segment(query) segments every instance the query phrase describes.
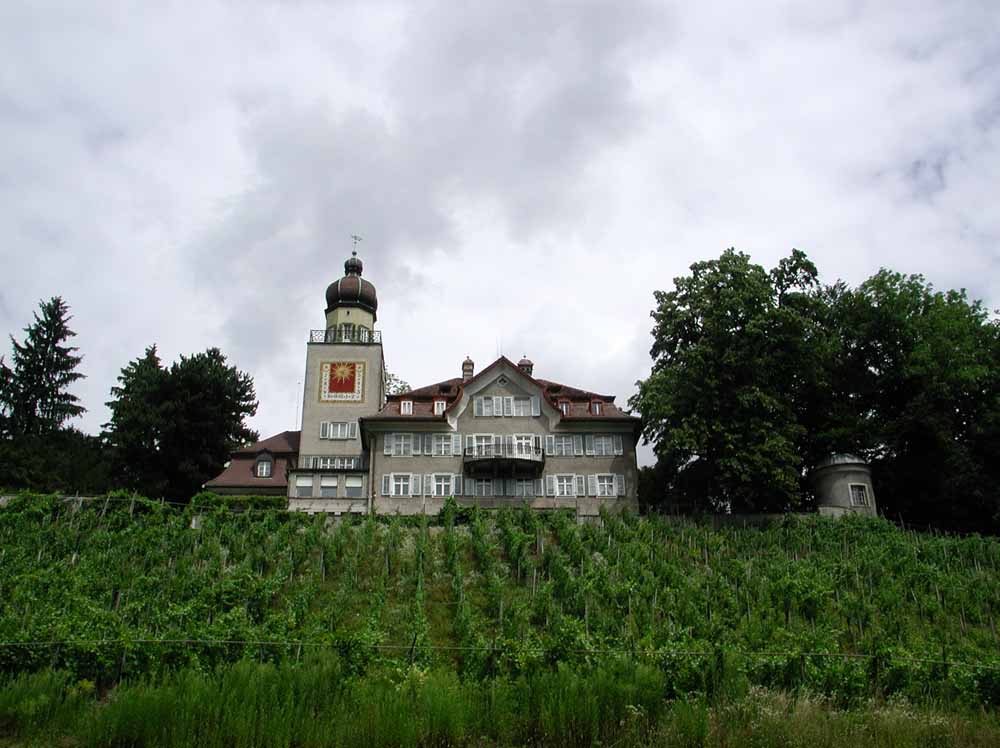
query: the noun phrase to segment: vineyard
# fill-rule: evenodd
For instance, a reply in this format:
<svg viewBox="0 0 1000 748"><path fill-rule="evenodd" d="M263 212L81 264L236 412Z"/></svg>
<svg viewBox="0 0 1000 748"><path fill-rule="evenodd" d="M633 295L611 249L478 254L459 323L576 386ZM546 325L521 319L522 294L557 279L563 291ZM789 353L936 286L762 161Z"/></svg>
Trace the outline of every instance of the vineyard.
<svg viewBox="0 0 1000 748"><path fill-rule="evenodd" d="M571 722L599 713L590 727L550 727L585 743L617 734L623 725L646 724L670 704L676 719L678 704L749 698L762 692L810 694L839 709L902 698L910 703L995 714L1000 701L1000 542L993 538L944 536L904 531L882 520L793 518L769 529L711 527L663 520L607 516L601 525L578 525L571 514L540 514L516 507L488 514L449 505L437 519L359 518L338 523L250 504L236 511L216 500L177 508L123 495L86 503L23 495L0 509L0 697L0 736L60 723L62 710L86 708L107 720L128 707L166 710L200 688L215 695L251 682L267 683L268 693L299 693L318 726L319 697L375 726L374 708L402 709L448 693L451 709L467 708L458 736L492 735L495 742L536 741L559 714ZM488 732L503 722L496 709L522 720L509 736ZM112 740L90 716L94 745ZM136 735L120 744L169 744L162 734L146 743ZM394 744L428 743L424 738L384 738Z"/></svg>

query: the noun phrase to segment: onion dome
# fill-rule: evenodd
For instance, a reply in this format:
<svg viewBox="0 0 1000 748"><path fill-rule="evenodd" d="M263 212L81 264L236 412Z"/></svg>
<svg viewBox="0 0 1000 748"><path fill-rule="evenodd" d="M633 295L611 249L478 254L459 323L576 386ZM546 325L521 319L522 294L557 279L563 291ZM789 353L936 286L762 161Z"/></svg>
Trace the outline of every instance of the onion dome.
<svg viewBox="0 0 1000 748"><path fill-rule="evenodd" d="M326 291L327 313L338 307L358 307L370 312L375 318L378 304L376 290L372 283L362 278L363 264L354 251L351 257L347 259L344 266L345 270L345 276L329 285Z"/></svg>

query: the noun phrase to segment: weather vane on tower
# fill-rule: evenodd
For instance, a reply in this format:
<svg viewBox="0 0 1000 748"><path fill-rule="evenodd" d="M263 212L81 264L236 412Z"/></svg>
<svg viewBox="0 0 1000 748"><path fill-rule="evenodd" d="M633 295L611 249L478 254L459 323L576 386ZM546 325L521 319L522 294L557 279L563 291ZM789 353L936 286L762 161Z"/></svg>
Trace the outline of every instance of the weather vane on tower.
<svg viewBox="0 0 1000 748"><path fill-rule="evenodd" d="M362 241L363 238L359 235L355 234L351 234L350 237L352 241L353 245L353 253L356 257L357 253L356 251L358 243Z"/></svg>

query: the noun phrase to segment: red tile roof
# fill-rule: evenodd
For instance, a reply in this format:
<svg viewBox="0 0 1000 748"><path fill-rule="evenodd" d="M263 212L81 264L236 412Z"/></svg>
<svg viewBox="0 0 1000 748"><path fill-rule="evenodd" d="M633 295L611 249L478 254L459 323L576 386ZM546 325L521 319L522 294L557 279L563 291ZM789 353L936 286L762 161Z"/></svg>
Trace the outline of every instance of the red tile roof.
<svg viewBox="0 0 1000 748"><path fill-rule="evenodd" d="M461 378L452 378L404 393L387 396L387 403L376 415L367 417L362 420L403 419L426 420L444 420L445 415L435 416L433 412L433 400L444 399L447 403L447 408L460 399L466 384ZM614 402L616 396L600 394L543 379L536 379L518 370L521 375L538 386L552 407L558 408L559 400L569 400L569 414L563 418L571 419L604 420L639 420L621 410ZM510 360L502 356L473 377L470 382L486 376L488 372L505 362L513 368L518 369ZM399 402L403 400L412 400L412 415L401 415ZM590 404L597 400L602 404L600 416L591 413Z"/></svg>
<svg viewBox="0 0 1000 748"><path fill-rule="evenodd" d="M285 431L271 437L233 451L232 455L255 455L260 452L266 450L274 454L287 454L298 453L301 431Z"/></svg>
<svg viewBox="0 0 1000 748"><path fill-rule="evenodd" d="M254 471L256 463L255 456L234 455L233 459L219 475L204 484L207 489L218 488L245 488L250 492L261 489L272 488L287 488L287 468L294 466L295 458L274 456L271 476L267 478L256 478Z"/></svg>

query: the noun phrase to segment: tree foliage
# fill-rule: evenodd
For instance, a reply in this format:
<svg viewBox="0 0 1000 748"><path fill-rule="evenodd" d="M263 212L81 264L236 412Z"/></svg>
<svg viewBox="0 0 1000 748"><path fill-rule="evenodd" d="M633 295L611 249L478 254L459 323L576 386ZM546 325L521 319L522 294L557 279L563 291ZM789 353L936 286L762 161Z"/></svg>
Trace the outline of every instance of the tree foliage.
<svg viewBox="0 0 1000 748"><path fill-rule="evenodd" d="M854 289L841 282L822 288L815 265L797 250L768 272L745 255L728 249L719 259L692 265L690 275L675 279L675 290L655 292L652 371L630 403L643 417L645 437L654 444L665 486L660 492L682 507L720 511L774 511L792 508L809 497L808 470L830 452L857 452L872 461L879 508L894 517L955 529L998 529L1000 520L1000 328L979 302L970 302L964 291L937 292L924 278L883 270Z"/></svg>
<svg viewBox="0 0 1000 748"><path fill-rule="evenodd" d="M807 433L797 414L805 410L817 376L821 373L816 269L803 253L796 251L770 273L750 262L749 255L729 250L718 259L694 264L690 276L676 279L673 292L656 291L652 375L642 383L630 404L642 414L646 438L654 443L658 458L667 465L676 493L703 509L742 511L780 511L800 504L803 446Z"/></svg>
<svg viewBox="0 0 1000 748"><path fill-rule="evenodd" d="M411 385L394 374L387 371L385 374L385 390L387 395L404 394L411 391Z"/></svg>
<svg viewBox="0 0 1000 748"><path fill-rule="evenodd" d="M39 303L40 314L35 312L33 323L24 329L25 337L20 343L11 335L13 349L12 368L0 360L0 408L3 420L0 426L6 434L11 436L47 434L60 429L66 421L85 412L77 396L68 391L71 385L85 376L76 370L83 358L76 354L77 348L65 343L77 334L69 328L70 317L67 305L60 296Z"/></svg>
<svg viewBox="0 0 1000 748"><path fill-rule="evenodd" d="M188 499L209 479L221 471L232 449L256 440L257 434L246 426L244 419L256 414L257 404L251 375L226 364L226 357L216 347L189 357L183 356L167 368L162 365L154 345L143 355L125 366L111 392L112 398L107 404L111 412L111 420L105 426L104 436L112 451L116 479L122 486L176 499Z"/></svg>

